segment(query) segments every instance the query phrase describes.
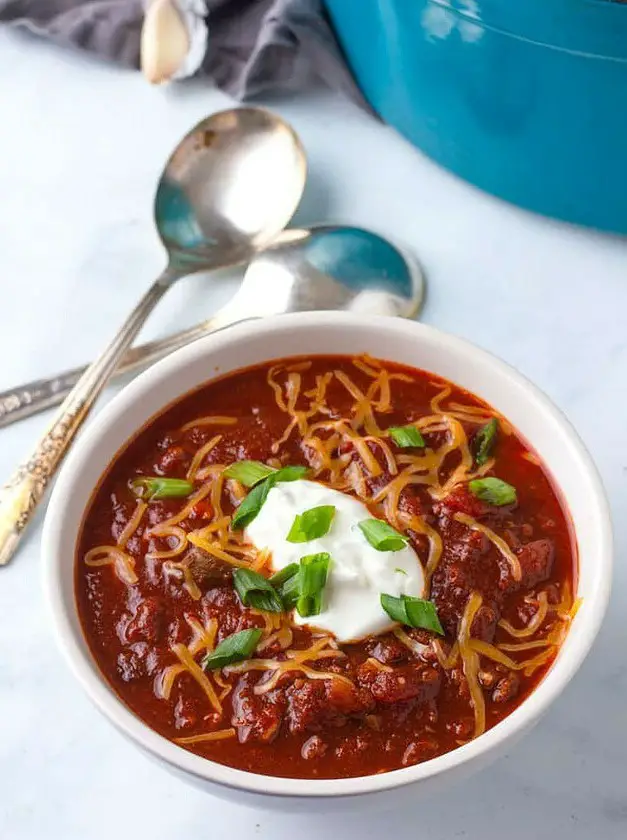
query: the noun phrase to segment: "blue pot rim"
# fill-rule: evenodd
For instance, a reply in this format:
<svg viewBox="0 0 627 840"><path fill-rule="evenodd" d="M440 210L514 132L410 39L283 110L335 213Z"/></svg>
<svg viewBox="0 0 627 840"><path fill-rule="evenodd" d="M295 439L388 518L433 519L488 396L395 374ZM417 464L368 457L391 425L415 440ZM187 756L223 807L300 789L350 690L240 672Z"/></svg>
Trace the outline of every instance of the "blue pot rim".
<svg viewBox="0 0 627 840"><path fill-rule="evenodd" d="M469 23L550 48L584 55L590 58L620 61L627 60L627 3L616 0L429 0L430 5L443 8Z"/></svg>

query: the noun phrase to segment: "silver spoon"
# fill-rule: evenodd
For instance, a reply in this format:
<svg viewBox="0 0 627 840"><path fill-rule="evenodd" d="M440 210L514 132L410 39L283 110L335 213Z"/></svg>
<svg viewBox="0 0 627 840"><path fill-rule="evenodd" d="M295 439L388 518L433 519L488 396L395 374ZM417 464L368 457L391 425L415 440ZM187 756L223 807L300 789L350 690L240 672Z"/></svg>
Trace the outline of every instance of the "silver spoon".
<svg viewBox="0 0 627 840"><path fill-rule="evenodd" d="M254 257L234 298L213 317L193 327L127 351L113 377L135 371L194 340L238 320L272 314L305 310L340 309L411 317L418 312L423 298L424 284L422 273L415 259L376 234L358 228L334 226L316 226L306 230L286 230L268 248ZM74 386L86 368L81 367L44 380L38 380L0 394L0 428L33 415L61 402Z"/></svg>
<svg viewBox="0 0 627 840"><path fill-rule="evenodd" d="M14 554L22 535L59 464L94 402L157 302L176 281L192 272L223 267L249 260L255 252L269 244L290 220L303 193L306 175L306 158L298 137L284 121L264 109L242 108L219 112L202 121L181 141L167 163L159 183L155 200L155 217L157 229L168 255L166 268L145 294L106 349L85 371L71 390L48 431L39 442L28 461L22 464L0 492L0 565L7 563Z"/></svg>

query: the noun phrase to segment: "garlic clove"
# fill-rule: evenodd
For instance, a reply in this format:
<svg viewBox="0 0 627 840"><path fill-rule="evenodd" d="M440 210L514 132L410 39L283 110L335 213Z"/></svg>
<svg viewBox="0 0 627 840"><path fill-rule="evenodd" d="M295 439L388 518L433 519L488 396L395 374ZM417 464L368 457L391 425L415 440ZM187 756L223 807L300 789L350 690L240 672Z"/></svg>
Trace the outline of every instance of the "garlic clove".
<svg viewBox="0 0 627 840"><path fill-rule="evenodd" d="M161 84L171 79L184 63L190 48L190 39L184 22L173 0L153 0L146 10L141 35L140 53L141 59L141 69L148 81L154 84Z"/></svg>

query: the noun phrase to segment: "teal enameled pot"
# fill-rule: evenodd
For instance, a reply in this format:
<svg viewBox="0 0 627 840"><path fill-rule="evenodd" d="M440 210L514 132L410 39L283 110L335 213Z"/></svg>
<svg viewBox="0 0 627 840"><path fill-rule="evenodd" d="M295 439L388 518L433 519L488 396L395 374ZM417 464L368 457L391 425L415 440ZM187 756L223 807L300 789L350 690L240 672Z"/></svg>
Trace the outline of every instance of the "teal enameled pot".
<svg viewBox="0 0 627 840"><path fill-rule="evenodd" d="M573 222L623 233L627 232L627 3L608 0L326 0L328 11L351 68L367 99L379 114L437 162L481 188L525 208Z"/></svg>

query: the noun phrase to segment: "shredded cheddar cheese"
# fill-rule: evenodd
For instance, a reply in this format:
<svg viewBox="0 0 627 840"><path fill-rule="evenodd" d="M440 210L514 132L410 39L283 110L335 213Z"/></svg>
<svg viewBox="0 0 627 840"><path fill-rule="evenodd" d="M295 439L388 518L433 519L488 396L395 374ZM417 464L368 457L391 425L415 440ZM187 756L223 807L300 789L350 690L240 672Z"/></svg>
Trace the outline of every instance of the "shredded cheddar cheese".
<svg viewBox="0 0 627 840"><path fill-rule="evenodd" d="M181 643L171 645L171 650L180 661L184 669L189 673L202 689L217 714L222 714L222 705L205 671L197 664L188 648Z"/></svg>
<svg viewBox="0 0 627 840"><path fill-rule="evenodd" d="M116 546L103 545L94 547L86 553L84 560L86 565L93 567L111 566L119 580L128 585L133 585L137 583L138 579L135 569L135 561L125 550L129 541L139 526L147 508L147 504L140 499L137 503L134 513L118 537Z"/></svg>
<svg viewBox="0 0 627 840"><path fill-rule="evenodd" d="M499 536L491 529L464 513L458 512L453 515L457 521L465 525L472 530L478 531L484 534L495 546L508 563L513 578L517 581L521 581L522 573L520 563L517 557L509 547L503 538Z"/></svg>
<svg viewBox="0 0 627 840"><path fill-rule="evenodd" d="M393 632L396 638L414 654L420 657L428 647L425 645L411 638L401 627L396 627Z"/></svg>
<svg viewBox="0 0 627 840"><path fill-rule="evenodd" d="M238 423L237 418L226 416L203 416L195 419L185 424L181 427L181 431L184 432L197 427L221 425L234 425Z"/></svg>
<svg viewBox="0 0 627 840"><path fill-rule="evenodd" d="M187 545L187 535L183 528L176 525L169 525L164 523L153 527L150 531L150 535L162 538L168 539L172 538L176 540L176 545L171 548L157 551L151 551L146 553L147 559L156 559L163 560L178 556L183 553Z"/></svg>
<svg viewBox="0 0 627 840"><path fill-rule="evenodd" d="M499 626L505 630L511 637L522 639L534 635L544 622L548 613L548 602L546 592L541 592L538 596L538 609L526 627L516 629L510 622L503 620L499 621Z"/></svg>
<svg viewBox="0 0 627 840"><path fill-rule="evenodd" d="M137 504L134 514L124 528L117 541L117 546L122 550L124 550L130 538L132 537L139 526L148 506L145 502L140 500Z"/></svg>
<svg viewBox="0 0 627 840"><path fill-rule="evenodd" d="M457 641L459 651L462 661L464 674L468 684L475 718L474 737L481 735L485 730L485 702L483 692L478 680L479 662L479 654L473 647L474 642L471 638L471 629L474 618L482 603L482 596L474 591L469 598L460 623Z"/></svg>
<svg viewBox="0 0 627 840"><path fill-rule="evenodd" d="M222 435L217 435L212 438L197 451L188 470L187 477L188 482L194 481L203 461L206 457L222 439Z"/></svg>
<svg viewBox="0 0 627 840"><path fill-rule="evenodd" d="M128 585L134 585L139 580L135 571L135 562L128 554L116 547L112 546L97 546L86 553L84 561L87 566L95 567L106 566L108 565L112 567L117 577L124 583Z"/></svg>
<svg viewBox="0 0 627 840"><path fill-rule="evenodd" d="M217 741L232 738L236 736L236 731L232 728L227 728L229 729L217 730L193 736L181 737L174 739L176 743L183 745L187 745Z"/></svg>
<svg viewBox="0 0 627 840"><path fill-rule="evenodd" d="M169 560L163 563L162 568L163 573L166 578L172 574L183 580L183 584L188 593L193 600L199 600L202 594L186 561L178 562Z"/></svg>

